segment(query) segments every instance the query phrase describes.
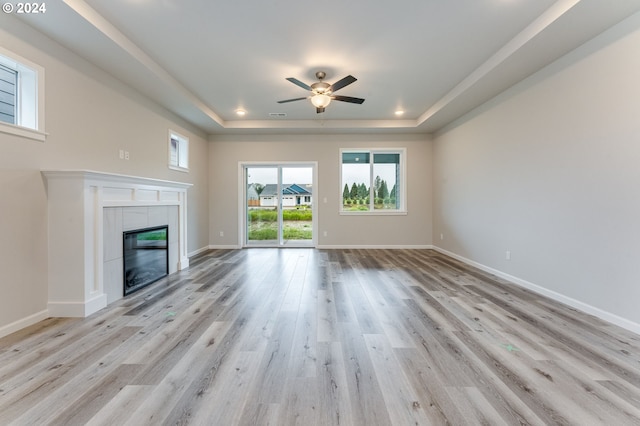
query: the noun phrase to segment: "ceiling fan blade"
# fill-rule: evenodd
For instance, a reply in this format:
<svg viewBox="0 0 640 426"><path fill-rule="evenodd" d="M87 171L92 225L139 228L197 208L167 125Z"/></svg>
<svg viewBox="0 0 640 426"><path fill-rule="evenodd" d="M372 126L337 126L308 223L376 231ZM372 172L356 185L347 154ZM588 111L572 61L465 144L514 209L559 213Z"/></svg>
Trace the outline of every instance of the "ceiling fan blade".
<svg viewBox="0 0 640 426"><path fill-rule="evenodd" d="M365 100L366 99L352 97L346 96L342 96L336 95L338 96L331 96L332 99L339 101L347 102L351 103L362 104Z"/></svg>
<svg viewBox="0 0 640 426"><path fill-rule="evenodd" d="M342 79L334 83L329 89L330 91L334 92L358 80L350 74Z"/></svg>
<svg viewBox="0 0 640 426"><path fill-rule="evenodd" d="M296 101L307 99L309 97L301 97L299 98L288 99L286 100L277 101L277 103L286 103Z"/></svg>
<svg viewBox="0 0 640 426"><path fill-rule="evenodd" d="M317 107L316 110L317 113L323 113L325 110L325 108L321 108Z"/></svg>
<svg viewBox="0 0 640 426"><path fill-rule="evenodd" d="M312 91L310 90L312 90L310 86L293 77L290 77L285 79L296 85L306 90Z"/></svg>

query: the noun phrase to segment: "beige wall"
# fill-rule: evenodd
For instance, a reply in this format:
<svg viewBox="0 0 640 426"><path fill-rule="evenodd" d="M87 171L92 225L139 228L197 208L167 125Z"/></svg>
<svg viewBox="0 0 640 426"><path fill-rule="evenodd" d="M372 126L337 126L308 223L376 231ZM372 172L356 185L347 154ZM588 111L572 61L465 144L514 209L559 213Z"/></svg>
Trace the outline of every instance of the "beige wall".
<svg viewBox="0 0 640 426"><path fill-rule="evenodd" d="M218 136L212 139L210 150L211 177L210 182L211 244L215 246L240 246L239 229L242 213L239 209L238 198L239 162L263 161L268 162L318 162L318 184L313 196L318 203L318 246L376 246L381 247L402 246L402 247L431 245L431 142L426 135L280 135L254 136ZM404 216L340 216L339 211L342 194L342 187L339 180L340 162L339 148L407 148L407 200L408 214ZM219 237L220 231L224 231L224 237ZM327 237L322 236L327 230Z"/></svg>
<svg viewBox="0 0 640 426"><path fill-rule="evenodd" d="M88 169L194 183L188 202L188 249L190 253L208 246L239 246L239 161L297 161L318 163L317 197L318 202L318 246L405 247L435 244L449 252L511 276L542 291L625 326L640 330L638 273L640 230L640 154L639 85L640 65L640 14L632 17L463 118L436 136L379 134L216 136L209 142L197 130L16 19L2 14L0 18L0 44L46 69L46 143L0 134L0 330L47 310L47 198L40 169ZM408 212L406 216L342 216L338 213L341 196L339 148L406 147ZM171 128L190 138L190 174L167 169L167 130ZM131 161L118 159L119 148L130 151ZM511 260L505 260L505 251L511 251Z"/></svg>
<svg viewBox="0 0 640 426"><path fill-rule="evenodd" d="M45 143L0 133L0 272L0 333L10 325L43 312L47 306L47 197L40 169L84 169L193 183L193 187L188 194L188 250L192 252L208 245L208 143L205 137L183 121L149 101L59 45L12 17L1 14L0 19L0 42L3 47L45 68L46 125L47 139ZM188 174L170 170L167 166L167 136L169 127L190 138L190 170ZM130 151L130 161L119 160L119 148Z"/></svg>
<svg viewBox="0 0 640 426"><path fill-rule="evenodd" d="M436 137L434 143L434 244L451 252L522 280L563 301L640 332L640 114L640 13L630 18L505 93ZM511 251L511 260L506 260L506 251Z"/></svg>

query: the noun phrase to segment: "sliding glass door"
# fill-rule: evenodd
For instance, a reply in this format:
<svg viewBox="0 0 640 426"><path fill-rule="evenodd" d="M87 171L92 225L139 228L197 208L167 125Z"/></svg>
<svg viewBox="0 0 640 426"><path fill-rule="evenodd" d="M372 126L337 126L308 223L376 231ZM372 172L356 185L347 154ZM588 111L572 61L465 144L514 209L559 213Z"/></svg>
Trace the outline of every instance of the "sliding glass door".
<svg viewBox="0 0 640 426"><path fill-rule="evenodd" d="M279 203L277 197L278 176L279 172L277 167L246 167L245 172L246 180L247 184L246 189L246 244L256 243L258 245L277 245L280 239L279 220Z"/></svg>
<svg viewBox="0 0 640 426"><path fill-rule="evenodd" d="M315 164L261 164L254 163L243 165L244 196L245 237L244 246L314 246L315 210L314 190L315 186Z"/></svg>

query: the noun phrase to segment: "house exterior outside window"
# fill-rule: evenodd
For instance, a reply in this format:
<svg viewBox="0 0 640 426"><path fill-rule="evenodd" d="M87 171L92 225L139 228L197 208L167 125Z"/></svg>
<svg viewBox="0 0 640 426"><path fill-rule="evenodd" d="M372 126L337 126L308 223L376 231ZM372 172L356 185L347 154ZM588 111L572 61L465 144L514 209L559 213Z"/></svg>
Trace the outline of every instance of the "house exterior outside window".
<svg viewBox="0 0 640 426"><path fill-rule="evenodd" d="M14 69L8 67L0 63L0 121L15 125L17 117L17 98L16 94L18 83L18 72Z"/></svg>

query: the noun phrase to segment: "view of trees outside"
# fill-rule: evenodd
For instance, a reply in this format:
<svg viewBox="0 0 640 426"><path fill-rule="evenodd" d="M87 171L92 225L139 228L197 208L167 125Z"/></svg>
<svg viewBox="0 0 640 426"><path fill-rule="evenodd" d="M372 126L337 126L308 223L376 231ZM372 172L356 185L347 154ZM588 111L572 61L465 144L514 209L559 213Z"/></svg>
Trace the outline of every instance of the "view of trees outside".
<svg viewBox="0 0 640 426"><path fill-rule="evenodd" d="M343 190L342 195L344 211L366 211L371 209L371 186L373 186L373 209L396 209L398 205L397 188L398 184L397 179L398 167L398 163L377 163L374 156L373 173L374 178L372 182L371 175L371 165L367 162L356 164L343 162L342 167L342 180Z"/></svg>

